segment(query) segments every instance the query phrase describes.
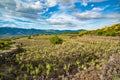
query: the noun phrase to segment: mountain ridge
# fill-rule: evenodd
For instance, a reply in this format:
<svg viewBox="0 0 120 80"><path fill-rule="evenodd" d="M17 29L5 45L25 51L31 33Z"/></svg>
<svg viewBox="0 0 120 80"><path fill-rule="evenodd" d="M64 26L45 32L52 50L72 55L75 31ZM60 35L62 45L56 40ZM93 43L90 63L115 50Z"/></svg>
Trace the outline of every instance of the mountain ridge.
<svg viewBox="0 0 120 80"><path fill-rule="evenodd" d="M9 27L0 27L0 37L10 37L21 36L25 36L39 34L57 34L67 32L78 32L83 31L83 29L79 30L58 30L50 29L46 30L40 29L33 29L35 28L29 29L19 28L15 28L11 27L13 28Z"/></svg>

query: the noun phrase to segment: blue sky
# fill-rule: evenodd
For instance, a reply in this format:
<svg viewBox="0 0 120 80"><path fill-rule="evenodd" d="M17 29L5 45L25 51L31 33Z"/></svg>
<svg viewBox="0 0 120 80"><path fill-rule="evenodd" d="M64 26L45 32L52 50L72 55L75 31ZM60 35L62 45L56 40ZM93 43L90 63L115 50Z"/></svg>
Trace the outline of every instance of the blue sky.
<svg viewBox="0 0 120 80"><path fill-rule="evenodd" d="M0 0L0 27L8 27L27 28L46 29L50 29L69 30L86 29L89 30L96 29L108 26L113 24L120 23L120 0Z"/></svg>

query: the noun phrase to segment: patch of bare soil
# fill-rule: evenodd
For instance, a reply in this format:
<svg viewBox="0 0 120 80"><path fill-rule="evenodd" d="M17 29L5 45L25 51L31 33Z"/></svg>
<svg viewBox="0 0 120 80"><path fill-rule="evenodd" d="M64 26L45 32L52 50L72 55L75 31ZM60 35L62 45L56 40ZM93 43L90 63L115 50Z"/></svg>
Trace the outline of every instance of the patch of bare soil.
<svg viewBox="0 0 120 80"><path fill-rule="evenodd" d="M12 47L8 50L6 50L1 53L0 54L0 63L5 63L6 59L7 59L14 56L15 54L20 53L24 50L23 49L19 47L13 46L15 47Z"/></svg>

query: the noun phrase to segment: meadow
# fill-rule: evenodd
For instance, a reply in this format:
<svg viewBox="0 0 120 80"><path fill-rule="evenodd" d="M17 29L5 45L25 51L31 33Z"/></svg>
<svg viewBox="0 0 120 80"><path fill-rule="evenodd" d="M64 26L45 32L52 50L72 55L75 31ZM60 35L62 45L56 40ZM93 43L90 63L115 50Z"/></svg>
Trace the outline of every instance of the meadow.
<svg viewBox="0 0 120 80"><path fill-rule="evenodd" d="M39 35L28 37L22 37L14 39L11 38L11 42L15 42L11 45L17 45L15 46L20 47L24 50L20 53L15 54L12 56L8 57L2 60L6 60L0 63L0 80L73 80L71 79L78 80L103 80L103 76L105 76L102 71L103 67L109 60L112 55L120 55L120 37L92 36L81 36L64 34L56 35L61 38L63 41L63 43L61 44L54 44L50 43L49 38L53 37L55 35ZM120 79L120 77L119 70L117 73L111 72L110 77L106 76L106 80L111 80ZM113 67L117 66L118 71L120 66L119 64L118 64L117 64ZM3 51L5 50L0 50ZM102 75L102 79L101 77Z"/></svg>

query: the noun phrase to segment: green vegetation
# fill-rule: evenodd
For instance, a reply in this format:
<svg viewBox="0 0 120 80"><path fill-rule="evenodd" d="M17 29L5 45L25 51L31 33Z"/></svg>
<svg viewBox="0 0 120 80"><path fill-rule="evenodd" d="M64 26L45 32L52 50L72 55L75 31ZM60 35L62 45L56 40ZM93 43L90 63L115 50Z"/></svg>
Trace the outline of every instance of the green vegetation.
<svg viewBox="0 0 120 80"><path fill-rule="evenodd" d="M91 36L86 36L71 38L70 36L66 35L60 35L56 36L50 35L41 35L37 36L32 36L32 39L28 39L28 37L23 37L13 40L17 43L16 44L22 43L23 45L24 52L15 55L14 58L7 58L7 62L9 61L9 63L3 63L3 66L1 63L0 67L1 66L0 70L1 74L4 74L9 76L4 76L0 75L2 79L8 79L12 77L12 79L23 80L30 80L37 79L35 80L44 79L48 79L46 80L57 78L61 79L62 74L63 76L72 75L80 71L85 71L91 69L95 70L96 71L100 69L102 65L106 62L106 59L108 59L108 55L115 54L119 54L119 48L120 48L118 44L119 42L119 38L117 37L99 37L95 36L89 37ZM60 44L61 43L61 39L59 37L63 38L64 39L64 43L54 46L54 44L53 46L49 40L49 39L53 41L53 44L59 43L60 40ZM12 76L15 75L17 76Z"/></svg>
<svg viewBox="0 0 120 80"><path fill-rule="evenodd" d="M117 24L113 25L109 27L104 28L96 30L87 31L83 31L79 33L79 36L86 35L92 35L105 36L120 36L120 24Z"/></svg>
<svg viewBox="0 0 120 80"><path fill-rule="evenodd" d="M4 40L0 40L0 50L10 46L12 44L11 40L6 40L2 39Z"/></svg>
<svg viewBox="0 0 120 80"><path fill-rule="evenodd" d="M62 44L63 42L63 40L56 35L57 36L52 37L49 39L52 44Z"/></svg>
<svg viewBox="0 0 120 80"><path fill-rule="evenodd" d="M28 39L32 39L32 36L28 36Z"/></svg>

